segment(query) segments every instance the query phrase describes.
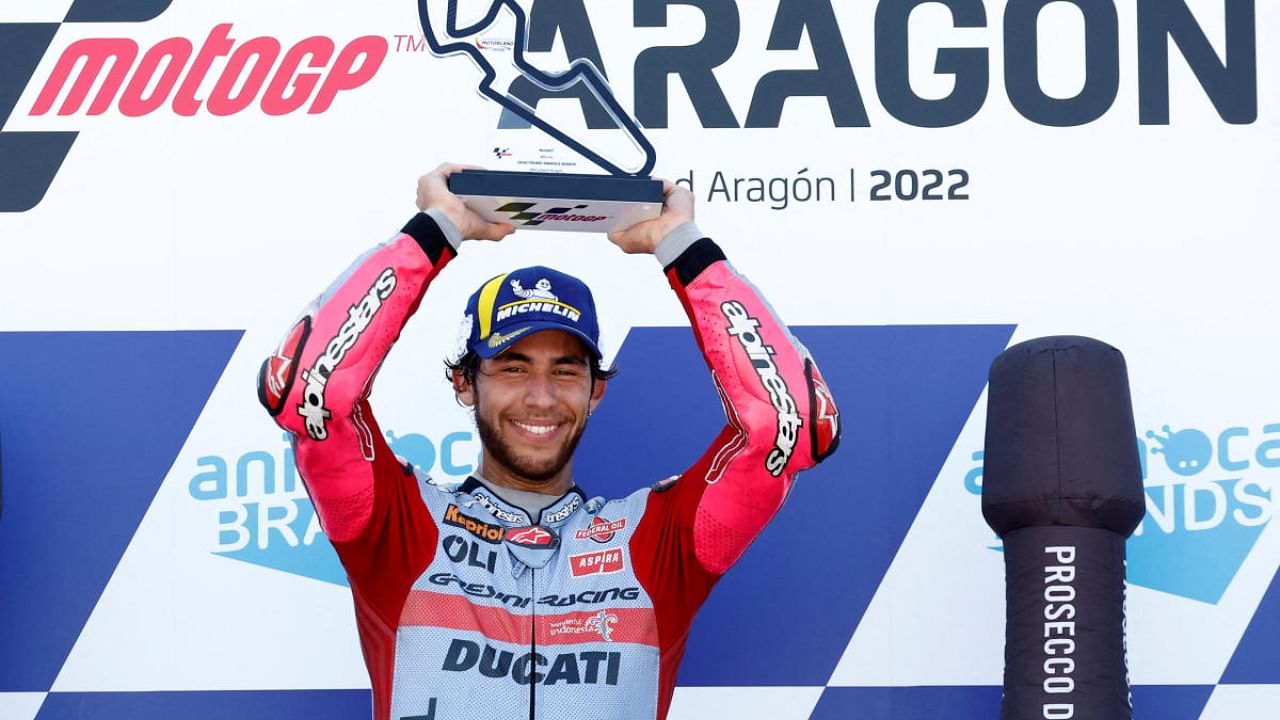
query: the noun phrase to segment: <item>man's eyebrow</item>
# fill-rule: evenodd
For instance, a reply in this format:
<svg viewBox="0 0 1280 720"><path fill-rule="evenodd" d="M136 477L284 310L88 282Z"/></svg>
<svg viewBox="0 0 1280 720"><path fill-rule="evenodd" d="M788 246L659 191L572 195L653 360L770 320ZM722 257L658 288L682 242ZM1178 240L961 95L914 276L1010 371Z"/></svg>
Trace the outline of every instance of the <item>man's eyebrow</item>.
<svg viewBox="0 0 1280 720"><path fill-rule="evenodd" d="M494 358L494 362L521 362L533 364L533 360L530 356L514 351L507 351ZM568 365L585 366L588 364L584 356L580 355L564 355L556 357L552 360L552 364L557 365Z"/></svg>

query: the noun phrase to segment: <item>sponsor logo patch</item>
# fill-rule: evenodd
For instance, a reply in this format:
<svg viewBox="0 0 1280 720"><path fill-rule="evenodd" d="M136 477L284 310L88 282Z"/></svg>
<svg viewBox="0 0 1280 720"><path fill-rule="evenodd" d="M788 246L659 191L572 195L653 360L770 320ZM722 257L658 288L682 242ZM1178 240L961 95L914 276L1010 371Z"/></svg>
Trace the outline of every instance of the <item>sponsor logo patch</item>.
<svg viewBox="0 0 1280 720"><path fill-rule="evenodd" d="M490 575L495 572L498 555L498 551L494 549L484 549L481 545L469 541L460 536L449 534L444 537L441 546L446 556L456 564L485 569Z"/></svg>
<svg viewBox="0 0 1280 720"><path fill-rule="evenodd" d="M509 222L515 225L536 226L546 221L577 222L593 223L611 219L610 216L590 214L588 204L581 204L570 207L553 207L544 211L536 209L537 203L517 202L511 202L498 207L495 212L509 214Z"/></svg>
<svg viewBox="0 0 1280 720"><path fill-rule="evenodd" d="M501 347L522 335L532 328L526 327L515 330L505 335L499 332L495 332L488 338L487 343L490 349L495 349Z"/></svg>
<svg viewBox="0 0 1280 720"><path fill-rule="evenodd" d="M572 515L577 510L581 503L579 497L574 495L568 504L551 514L542 517L540 521L552 523L563 521Z"/></svg>
<svg viewBox="0 0 1280 720"><path fill-rule="evenodd" d="M571 572L574 577L580 577L601 574L609 574L622 571L626 567L622 548L610 548L598 551L573 555L569 557Z"/></svg>
<svg viewBox="0 0 1280 720"><path fill-rule="evenodd" d="M545 278L541 278L535 284L534 288L530 289L525 289L518 278L510 281L510 285L514 294L523 299L544 299L554 301L558 301L560 298L551 291L551 285L549 280Z"/></svg>
<svg viewBox="0 0 1280 720"><path fill-rule="evenodd" d="M552 636L572 636L588 634L597 634L606 642L612 642L612 632L619 619L617 615L606 610L601 610L596 613L587 617L569 618L553 622L548 633Z"/></svg>
<svg viewBox="0 0 1280 720"><path fill-rule="evenodd" d="M465 530L478 538L487 542L496 544L502 542L504 529L500 526L488 523L463 514L456 505L450 504L447 509L443 518L445 523Z"/></svg>
<svg viewBox="0 0 1280 720"><path fill-rule="evenodd" d="M577 308L556 300L534 298L534 299L521 300L501 306L496 313L495 322L501 322L517 315L532 313L541 313L554 315L565 318L575 323L581 319L581 311Z"/></svg>
<svg viewBox="0 0 1280 720"><path fill-rule="evenodd" d="M600 590L587 590L580 592L572 592L565 595L553 594L538 597L535 603L531 597L504 593L492 585L469 582L451 573L435 573L427 579L432 584L448 588L455 587L464 594L475 597L493 598L506 605L518 608L527 608L532 604L561 608L580 604L587 605L599 605L619 600L632 601L640 598L640 590L638 586L609 588Z"/></svg>
<svg viewBox="0 0 1280 720"><path fill-rule="evenodd" d="M550 685L562 684L566 685L595 684L617 685L620 672L621 652L597 652L565 653L552 656L532 652L519 655L509 650L502 650L488 644L483 645L469 640L453 639L445 655L441 669L448 672L466 672L474 669L487 678L500 680L507 679L519 685L541 684Z"/></svg>
<svg viewBox="0 0 1280 720"><path fill-rule="evenodd" d="M810 360L806 360L806 375L810 388L811 410L811 441L814 460L822 461L834 451L838 445L840 436L839 413L830 390L818 369Z"/></svg>
<svg viewBox="0 0 1280 720"><path fill-rule="evenodd" d="M480 491L472 492L472 497L486 510L495 517L506 522L523 524L528 522L528 519L521 514L505 510L495 504L489 495Z"/></svg>
<svg viewBox="0 0 1280 720"><path fill-rule="evenodd" d="M272 416L279 415L297 374L295 362L299 358L311 331L311 318L308 314L291 329L273 355L265 361L261 371L260 382L260 400Z"/></svg>
<svg viewBox="0 0 1280 720"><path fill-rule="evenodd" d="M511 528L506 530L504 539L508 542L525 547L552 548L558 546L558 537L548 529L540 526L527 526L529 527Z"/></svg>
<svg viewBox="0 0 1280 720"><path fill-rule="evenodd" d="M597 516L593 518L590 526L576 531L575 538L580 540L589 539L602 543L611 541L614 537L615 533L625 528L627 523L625 518L612 521Z"/></svg>

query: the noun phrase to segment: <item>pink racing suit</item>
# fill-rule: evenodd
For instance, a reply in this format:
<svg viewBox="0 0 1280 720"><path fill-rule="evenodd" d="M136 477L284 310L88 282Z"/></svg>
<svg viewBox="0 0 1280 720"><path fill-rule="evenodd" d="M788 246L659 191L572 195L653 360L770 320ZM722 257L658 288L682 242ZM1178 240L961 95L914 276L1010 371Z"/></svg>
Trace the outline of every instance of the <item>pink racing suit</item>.
<svg viewBox="0 0 1280 720"><path fill-rule="evenodd" d="M834 451L839 436L837 408L813 361L754 288L736 273L711 239L687 240L664 270L683 305L726 410L726 425L699 460L680 475L616 500L590 498L576 487L533 517L473 478L460 485L437 486L392 454L367 402L375 373L436 275L457 253L432 216L419 213L395 237L361 257L303 315L259 373L259 398L281 427L293 434L297 464L324 528L349 576L363 653L370 674L375 720L653 719L666 717L691 621L719 577L733 565L780 507L796 475Z"/></svg>

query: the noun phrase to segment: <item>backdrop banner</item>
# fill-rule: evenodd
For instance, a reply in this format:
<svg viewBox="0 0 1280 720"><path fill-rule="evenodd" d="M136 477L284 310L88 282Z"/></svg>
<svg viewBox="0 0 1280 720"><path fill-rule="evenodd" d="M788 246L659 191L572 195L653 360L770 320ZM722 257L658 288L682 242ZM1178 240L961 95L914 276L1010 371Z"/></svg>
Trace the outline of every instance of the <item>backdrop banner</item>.
<svg viewBox="0 0 1280 720"><path fill-rule="evenodd" d="M449 0L340 3L329 0L9 0L0 5L0 403L4 504L0 536L0 718L349 717L366 712L368 683L345 577L306 497L288 441L257 404L254 376L299 312L341 270L412 217L416 178L445 160L518 172L599 172L591 154L691 189L699 223L812 351L844 413L841 449L798 481L780 514L712 594L693 627L670 718L976 720L998 715L1004 670L1006 544L982 518L989 365L1003 350L1031 338L1071 334L1100 338L1125 352L1133 407L1132 442L1145 515L1125 544L1128 668L1136 717L1193 720L1269 717L1280 704L1280 534L1276 522L1280 419L1275 169L1280 166L1280 4L1250 0L511 0L456 3L457 38L424 33L423 12L449 11ZM677 300L653 258L625 255L600 235L542 231L466 246L436 281L381 370L370 401L392 450L445 484L475 471L481 442L443 375L469 294L486 280L514 268L543 264L584 279L596 294L605 360L620 369L580 446L574 477L590 496L619 496L684 470L714 440L723 411ZM608 83L616 109L587 82L552 88L543 79L587 65ZM513 2L527 15L527 42L518 43Z"/></svg>

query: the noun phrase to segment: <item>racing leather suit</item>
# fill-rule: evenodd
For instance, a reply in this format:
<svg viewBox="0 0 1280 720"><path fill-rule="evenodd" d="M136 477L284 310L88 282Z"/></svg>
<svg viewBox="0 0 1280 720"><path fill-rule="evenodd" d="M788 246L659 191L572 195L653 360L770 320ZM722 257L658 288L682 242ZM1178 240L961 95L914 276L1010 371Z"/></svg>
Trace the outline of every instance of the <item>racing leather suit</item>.
<svg viewBox="0 0 1280 720"><path fill-rule="evenodd" d="M456 248L432 216L423 212L387 242L363 256L309 307L259 373L259 397L280 426L293 434L297 464L324 528L349 576L364 659L370 672L375 720L665 718L692 618L717 580L739 557L780 507L796 474L832 452L838 440L837 410L812 359L710 239L687 240L665 272L687 313L726 410L727 423L705 454L686 472L615 501L589 497L576 487L532 518L473 478L458 486L436 486L391 453L366 400L377 370L434 277L455 256Z"/></svg>

